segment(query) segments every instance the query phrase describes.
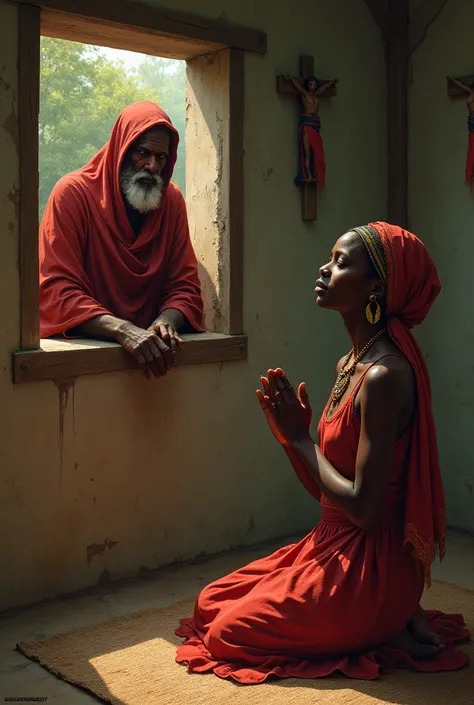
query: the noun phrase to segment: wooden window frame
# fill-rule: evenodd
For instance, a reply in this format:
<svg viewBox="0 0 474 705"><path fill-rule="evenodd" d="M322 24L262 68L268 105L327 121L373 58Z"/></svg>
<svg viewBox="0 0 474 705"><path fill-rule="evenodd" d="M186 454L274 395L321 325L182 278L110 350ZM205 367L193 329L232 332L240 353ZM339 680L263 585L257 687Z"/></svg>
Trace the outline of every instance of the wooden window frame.
<svg viewBox="0 0 474 705"><path fill-rule="evenodd" d="M33 0L29 4L13 0L19 7L18 78L18 105L20 160L19 248L21 313L19 350L13 353L13 379L15 383L49 379L57 379L136 368L135 360L116 343L101 343L97 341L40 340L39 319L38 198L39 185L38 162L38 131L40 84L40 36L45 35L186 60L228 49L230 53L229 89L230 111L229 140L229 248L230 256L229 319L228 334L209 333L185 337L186 345L177 358L177 364L181 365L247 359L247 339L243 332L243 186L244 51L266 54L267 39L265 33L187 14L144 6L125 0Z"/></svg>

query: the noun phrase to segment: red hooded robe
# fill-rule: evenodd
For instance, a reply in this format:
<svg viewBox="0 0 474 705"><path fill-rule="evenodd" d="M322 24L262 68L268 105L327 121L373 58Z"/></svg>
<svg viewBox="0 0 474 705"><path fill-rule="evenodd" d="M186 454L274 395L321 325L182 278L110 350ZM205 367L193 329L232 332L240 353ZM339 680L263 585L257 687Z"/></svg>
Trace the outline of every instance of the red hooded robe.
<svg viewBox="0 0 474 705"><path fill-rule="evenodd" d="M40 328L42 337L63 334L96 316L110 314L147 329L164 309L173 308L180 310L194 329L202 330L202 301L195 254L190 240L185 202L177 186L170 182L176 161L179 136L165 112L152 102L139 102L129 106L119 115L107 144L83 167L65 176L56 184L47 203L39 233L40 285ZM166 127L170 135L169 157L161 175L165 183L161 205L158 209L147 214L140 232L136 237L128 218L120 187L120 168L127 150L145 131L161 126Z"/></svg>

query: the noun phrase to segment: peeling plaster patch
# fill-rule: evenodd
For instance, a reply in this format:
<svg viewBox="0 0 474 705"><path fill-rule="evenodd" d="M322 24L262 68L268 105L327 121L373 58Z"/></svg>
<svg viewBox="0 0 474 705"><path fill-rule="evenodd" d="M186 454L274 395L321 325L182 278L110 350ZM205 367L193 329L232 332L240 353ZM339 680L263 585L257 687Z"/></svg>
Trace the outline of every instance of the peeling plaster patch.
<svg viewBox="0 0 474 705"><path fill-rule="evenodd" d="M216 177L214 182L214 186L217 198L216 215L212 224L216 226L218 234L217 242L215 243L218 266L216 288L216 292L213 296L214 330L220 330L222 325L223 317L221 306L221 301L227 269L227 263L223 255L226 231L226 223L223 213L223 208L221 202L223 196L222 191L222 182L224 151L224 130L223 121L217 110L216 113L217 136L216 143Z"/></svg>
<svg viewBox="0 0 474 705"><path fill-rule="evenodd" d="M223 146L224 142L223 129L223 121L217 110L216 113L217 136L216 155L216 160L217 164L215 184L219 188L221 184L223 165L223 153L224 149Z"/></svg>

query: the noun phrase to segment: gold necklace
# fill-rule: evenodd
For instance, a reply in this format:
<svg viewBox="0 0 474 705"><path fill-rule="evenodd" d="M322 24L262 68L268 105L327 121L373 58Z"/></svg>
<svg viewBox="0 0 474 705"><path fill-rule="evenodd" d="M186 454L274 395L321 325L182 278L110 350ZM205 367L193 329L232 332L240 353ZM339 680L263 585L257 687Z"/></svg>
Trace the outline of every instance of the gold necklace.
<svg viewBox="0 0 474 705"><path fill-rule="evenodd" d="M331 401L335 403L339 402L347 389L351 377L354 373L357 365L361 360L365 354L380 337L386 332L386 328L384 328L371 338L358 354L349 368L345 369L354 351L355 350L351 349L345 359L337 378L331 394Z"/></svg>

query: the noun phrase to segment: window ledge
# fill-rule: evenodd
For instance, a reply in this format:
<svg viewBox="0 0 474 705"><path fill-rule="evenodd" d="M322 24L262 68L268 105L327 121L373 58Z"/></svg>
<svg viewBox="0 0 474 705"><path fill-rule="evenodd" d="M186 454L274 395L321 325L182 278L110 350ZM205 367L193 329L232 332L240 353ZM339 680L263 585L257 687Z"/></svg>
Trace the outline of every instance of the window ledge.
<svg viewBox="0 0 474 705"><path fill-rule="evenodd" d="M14 352L12 357L13 379L14 383L62 379L86 375L137 369L136 361L119 344L88 339L76 339L72 340L53 338L41 340L41 346L38 350ZM180 366L241 360L247 358L247 337L243 335L227 335L207 332L201 334L183 335L184 347L176 356L176 364Z"/></svg>

